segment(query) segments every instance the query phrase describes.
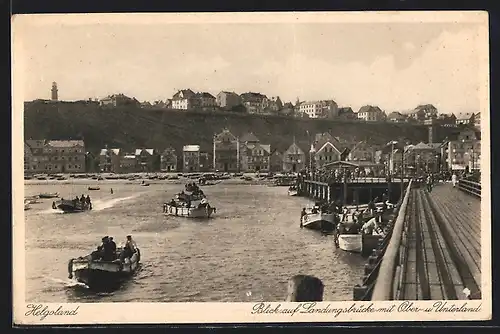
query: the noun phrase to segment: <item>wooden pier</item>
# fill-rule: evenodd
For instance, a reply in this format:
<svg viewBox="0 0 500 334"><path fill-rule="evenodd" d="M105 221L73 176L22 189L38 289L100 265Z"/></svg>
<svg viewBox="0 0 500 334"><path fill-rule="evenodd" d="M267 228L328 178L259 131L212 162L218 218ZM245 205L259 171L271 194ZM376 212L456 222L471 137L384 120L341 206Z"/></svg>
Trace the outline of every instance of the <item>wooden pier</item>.
<svg viewBox="0 0 500 334"><path fill-rule="evenodd" d="M398 204L398 214L396 219L390 222L391 229L390 233L369 258L362 282L354 288L354 300L438 300L481 299L481 244L480 185L469 180L454 188L450 183L437 184L430 193L422 187L410 184L406 189L404 196Z"/></svg>
<svg viewBox="0 0 500 334"><path fill-rule="evenodd" d="M319 178L300 179L298 183L298 195L310 198L314 200L334 201L342 203L346 205L365 204L377 197L381 200L383 194L387 194L389 202L396 203L401 196L401 189L407 186L409 179L404 179L404 184L401 186L401 179L387 180L384 178L367 177L365 178L357 178L346 180L342 182L336 182Z"/></svg>

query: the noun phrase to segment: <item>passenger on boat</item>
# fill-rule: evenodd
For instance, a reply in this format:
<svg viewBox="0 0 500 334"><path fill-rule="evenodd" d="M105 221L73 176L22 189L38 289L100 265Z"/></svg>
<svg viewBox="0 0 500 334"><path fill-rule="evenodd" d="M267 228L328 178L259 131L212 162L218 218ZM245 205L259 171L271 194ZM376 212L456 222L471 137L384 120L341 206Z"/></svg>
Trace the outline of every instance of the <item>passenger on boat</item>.
<svg viewBox="0 0 500 334"><path fill-rule="evenodd" d="M311 211L311 213L316 214L317 214L319 210L318 211L319 208L315 206L314 206Z"/></svg>
<svg viewBox="0 0 500 334"><path fill-rule="evenodd" d="M370 214L373 214L375 209L375 204L373 200L372 200L368 203L368 207L367 208Z"/></svg>
<svg viewBox="0 0 500 334"><path fill-rule="evenodd" d="M372 235L374 230L378 230L379 229L376 218L375 216L374 218L372 218L367 222L364 224L363 225L361 229L362 229L363 234L368 235Z"/></svg>
<svg viewBox="0 0 500 334"><path fill-rule="evenodd" d="M109 237L110 251L112 251L113 258L112 258L113 260L116 259L116 251L117 247L115 242L113 241L113 237Z"/></svg>
<svg viewBox="0 0 500 334"><path fill-rule="evenodd" d="M306 208L303 208L301 212L300 221L300 226L302 229L303 225L303 217L307 215Z"/></svg>
<svg viewBox="0 0 500 334"><path fill-rule="evenodd" d="M122 253L120 255L120 259L122 263L125 259L126 258L131 258L132 256L135 252L137 247L135 242L132 238L131 235L128 235L124 246L123 249Z"/></svg>
<svg viewBox="0 0 500 334"><path fill-rule="evenodd" d="M103 249L102 260L105 261L113 261L115 256L116 247L116 243L115 246L114 244L115 250L113 250L113 245L110 240L109 236L106 236L103 245Z"/></svg>
<svg viewBox="0 0 500 334"><path fill-rule="evenodd" d="M102 243L97 248L97 250L91 253L91 259L94 260L98 260L103 258L104 254L104 249L105 245L108 241L108 236L106 236L101 239Z"/></svg>

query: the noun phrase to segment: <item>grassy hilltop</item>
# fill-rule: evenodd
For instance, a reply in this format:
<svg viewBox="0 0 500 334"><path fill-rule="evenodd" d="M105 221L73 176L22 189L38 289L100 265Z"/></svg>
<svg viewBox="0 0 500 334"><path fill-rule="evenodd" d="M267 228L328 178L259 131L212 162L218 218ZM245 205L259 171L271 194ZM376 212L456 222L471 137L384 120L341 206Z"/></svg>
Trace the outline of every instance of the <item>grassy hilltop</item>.
<svg viewBox="0 0 500 334"><path fill-rule="evenodd" d="M263 143L267 143L283 151L289 146L295 137L298 144L307 150L310 141L307 131L312 135L327 131L343 139L368 140L376 144L383 144L392 139L405 138L414 142L427 141L428 131L426 127L420 125L385 123L368 123L326 120L300 119L277 116L266 116L230 113L191 112L160 109L121 108L107 109L94 105L58 102L59 103L29 103L25 105L24 116L24 126L25 138L42 139L63 139L84 137L88 152L96 152L106 144L110 147L119 147L128 150L138 147L148 147L161 149L171 146L179 150L186 144L200 144L203 150L210 151L213 134L220 132L225 126L238 137L251 130Z"/></svg>

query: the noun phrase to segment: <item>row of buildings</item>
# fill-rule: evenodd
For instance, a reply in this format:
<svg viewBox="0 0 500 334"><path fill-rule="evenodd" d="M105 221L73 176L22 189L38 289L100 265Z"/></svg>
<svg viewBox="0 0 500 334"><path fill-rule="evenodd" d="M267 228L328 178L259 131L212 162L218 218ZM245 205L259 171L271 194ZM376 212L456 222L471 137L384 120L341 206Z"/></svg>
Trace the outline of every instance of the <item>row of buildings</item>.
<svg viewBox="0 0 500 334"><path fill-rule="evenodd" d="M351 107L341 107L333 100L300 101L298 97L294 105L290 102L283 103L279 96L269 98L265 95L257 92L248 92L240 94L229 91L221 91L215 96L207 92L196 92L190 89L183 89L178 91L167 101L141 102L134 97L129 97L121 93L111 95L101 99L78 101L78 103L93 104L106 108L126 107L151 108L164 108L178 110L229 111L268 115L276 114L299 117L350 120L358 120L368 122L380 122L385 121L399 123L419 123L423 124L431 122L444 126L452 127L471 124L480 129L480 112L453 114L438 114L437 108L431 104L418 105L415 109L405 112L394 111L387 113L377 106L369 105L362 106L356 113ZM53 81L51 91L51 100L35 100L45 102L58 102L58 92L57 83Z"/></svg>
<svg viewBox="0 0 500 334"><path fill-rule="evenodd" d="M161 150L150 148L138 148L132 151L106 147L96 153L86 152L84 140L26 140L24 146L24 169L27 174L46 173L50 174L96 172L130 173L137 172L202 172L206 171L243 172L271 171L276 172L297 172L308 168L317 169L327 166L339 161L349 161L355 164L375 164L384 167L396 174L403 164L407 171L413 170L417 173L424 171L459 170L480 170L481 147L479 131L473 127L468 127L440 143L421 143L413 144L405 143L401 146L378 145L364 141L354 142L344 140L329 133L316 134L312 142L305 146L293 141L287 149L283 151L273 148L270 144L261 142L252 132L239 137L234 135L228 129L224 129L218 134L214 135L211 150L202 150L199 144L184 145L181 153L171 147Z"/></svg>
<svg viewBox="0 0 500 334"><path fill-rule="evenodd" d="M480 128L480 112L449 114L438 114L438 109L431 104L418 105L414 110L403 112L396 111L387 113L377 106L371 105L362 106L357 112L350 107L339 107L335 100L296 101L295 105L289 102L283 103L279 96L269 98L264 94L252 92L244 93L240 95L234 92L222 91L215 96L207 92L195 92L189 89L179 91L170 99L165 102L161 101L156 101L152 104L148 102L141 103L134 98L129 98L120 93L101 100L100 105L107 106L134 105L145 108L161 107L177 110L192 110L215 111L220 110L227 111L246 112L250 114L266 114L270 115L277 114L299 117L350 120L356 120L368 122L380 122L409 123L424 124L432 120L439 125L452 127L470 124Z"/></svg>

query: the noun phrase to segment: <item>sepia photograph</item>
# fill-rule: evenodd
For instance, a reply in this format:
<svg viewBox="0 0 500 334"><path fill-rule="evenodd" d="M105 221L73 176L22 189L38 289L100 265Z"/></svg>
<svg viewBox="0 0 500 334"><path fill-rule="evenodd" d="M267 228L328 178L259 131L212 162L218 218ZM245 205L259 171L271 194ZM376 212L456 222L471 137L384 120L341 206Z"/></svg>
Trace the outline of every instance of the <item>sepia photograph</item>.
<svg viewBox="0 0 500 334"><path fill-rule="evenodd" d="M488 13L472 12L323 12L15 15L12 19L13 141L13 233L14 323L22 324L292 322L436 320L486 320L491 318L491 236Z"/></svg>

